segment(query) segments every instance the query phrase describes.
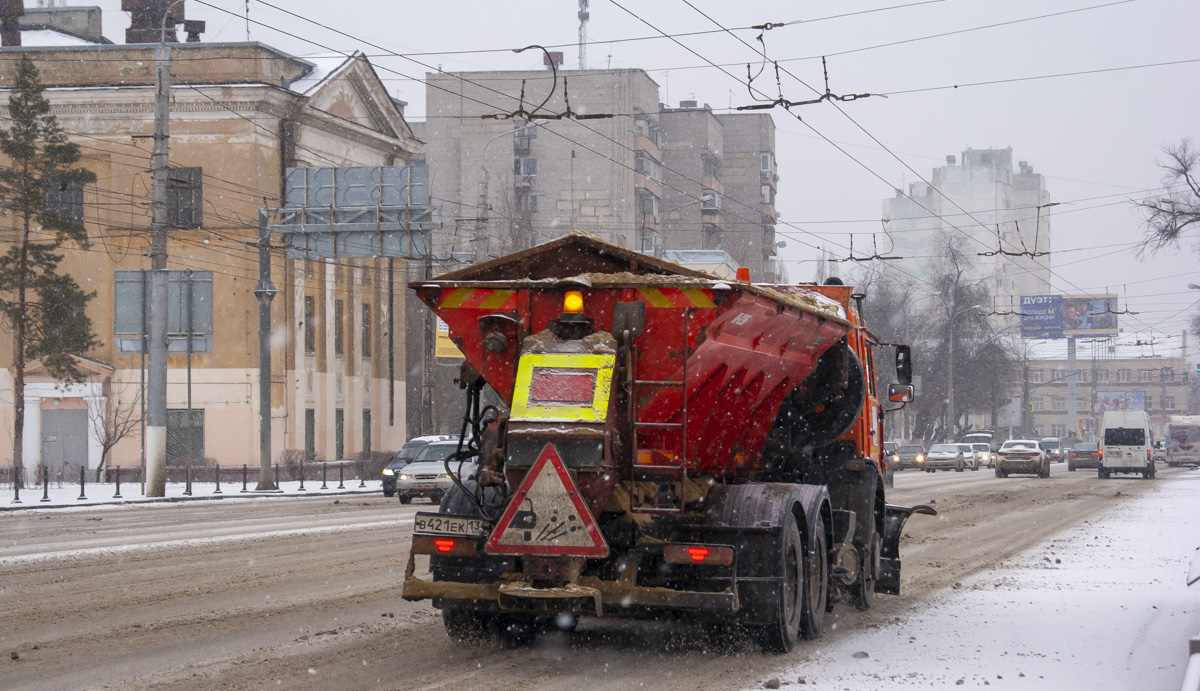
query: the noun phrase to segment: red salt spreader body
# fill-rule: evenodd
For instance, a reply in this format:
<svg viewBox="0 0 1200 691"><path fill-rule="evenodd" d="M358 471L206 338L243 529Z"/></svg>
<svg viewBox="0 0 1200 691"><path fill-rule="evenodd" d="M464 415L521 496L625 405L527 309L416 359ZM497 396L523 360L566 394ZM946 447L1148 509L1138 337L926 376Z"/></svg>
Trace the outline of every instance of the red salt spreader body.
<svg viewBox="0 0 1200 691"><path fill-rule="evenodd" d="M676 613L750 632L769 650L789 651L798 638L819 636L825 612L838 600L868 609L876 592L899 593L899 536L909 515L933 510L885 503L884 415L874 372L876 350L894 350L898 382L886 397L901 404L912 398L910 350L876 342L861 319L852 287L841 285L759 285L716 277L613 245L585 234L573 233L543 245L410 285L443 322L465 358L460 382L467 394L463 443L445 464L456 484L435 512L417 514L404 588L406 600L433 599L452 638L468 639L491 632L528 639L544 620L573 622L578 615L642 617ZM417 558L428 554L431 579L416 575Z"/></svg>

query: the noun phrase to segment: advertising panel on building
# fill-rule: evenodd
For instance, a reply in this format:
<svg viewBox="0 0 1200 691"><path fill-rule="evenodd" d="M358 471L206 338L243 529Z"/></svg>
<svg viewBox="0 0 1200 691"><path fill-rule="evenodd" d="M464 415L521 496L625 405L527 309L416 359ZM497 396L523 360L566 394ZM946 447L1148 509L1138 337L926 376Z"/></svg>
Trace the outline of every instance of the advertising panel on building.
<svg viewBox="0 0 1200 691"><path fill-rule="evenodd" d="M1096 391L1096 413L1101 414L1108 411L1126 410L1133 411L1145 411L1145 392L1141 390L1134 390L1130 391Z"/></svg>
<svg viewBox="0 0 1200 691"><path fill-rule="evenodd" d="M1063 295L1023 295L1020 302L1021 324L1021 334L1022 338L1043 339L1054 339L1063 338Z"/></svg>

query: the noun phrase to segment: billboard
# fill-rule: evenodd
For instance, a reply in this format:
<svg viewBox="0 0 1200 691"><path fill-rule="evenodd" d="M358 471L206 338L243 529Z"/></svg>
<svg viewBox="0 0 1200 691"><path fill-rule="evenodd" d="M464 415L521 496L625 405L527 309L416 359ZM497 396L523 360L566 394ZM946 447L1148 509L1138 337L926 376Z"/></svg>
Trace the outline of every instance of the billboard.
<svg viewBox="0 0 1200 691"><path fill-rule="evenodd" d="M1055 339L1080 335L1114 335L1118 333L1117 310L1117 296L1112 294L1097 295L1023 295L1020 302L1021 324L1021 334L1023 338Z"/></svg>
<svg viewBox="0 0 1200 691"><path fill-rule="evenodd" d="M1064 335L1090 335L1117 334L1117 296L1113 294L1105 295L1071 295L1063 296L1063 323L1062 328Z"/></svg>
<svg viewBox="0 0 1200 691"><path fill-rule="evenodd" d="M1026 338L1063 338L1063 295L1023 295L1020 302L1021 324L1021 337Z"/></svg>
<svg viewBox="0 0 1200 691"><path fill-rule="evenodd" d="M1101 414L1108 411L1126 410L1133 411L1145 411L1145 393L1142 389L1132 391L1096 391L1096 414Z"/></svg>

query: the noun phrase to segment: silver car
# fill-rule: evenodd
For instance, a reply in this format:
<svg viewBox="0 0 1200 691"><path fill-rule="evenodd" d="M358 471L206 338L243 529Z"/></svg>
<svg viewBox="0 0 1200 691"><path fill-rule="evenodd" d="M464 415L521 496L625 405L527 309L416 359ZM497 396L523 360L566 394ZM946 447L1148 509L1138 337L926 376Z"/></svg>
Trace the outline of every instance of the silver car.
<svg viewBox="0 0 1200 691"><path fill-rule="evenodd" d="M963 448L956 444L947 443L933 445L926 456L924 466L927 472L934 472L938 470L954 470L961 473L966 465Z"/></svg>
<svg viewBox="0 0 1200 691"><path fill-rule="evenodd" d="M442 496L454 486L454 481L447 472L445 460L458 449L458 441L430 443L422 448L415 459L396 473L396 493L401 504L409 504L415 497L428 498L435 504L440 503ZM450 472L461 473L460 479L464 480L470 478L475 472L475 461L462 464L460 470L459 463L451 461Z"/></svg>
<svg viewBox="0 0 1200 691"><path fill-rule="evenodd" d="M980 455L975 449L973 444L961 443L956 445L963 451L965 466L974 471L978 471L981 465L981 459Z"/></svg>

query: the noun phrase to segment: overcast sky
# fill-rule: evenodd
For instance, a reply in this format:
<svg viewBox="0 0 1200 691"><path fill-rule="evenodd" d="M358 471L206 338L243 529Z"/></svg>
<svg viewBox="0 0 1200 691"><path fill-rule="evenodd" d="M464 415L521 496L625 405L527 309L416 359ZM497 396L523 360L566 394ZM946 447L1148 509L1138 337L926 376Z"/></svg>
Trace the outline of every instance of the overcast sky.
<svg viewBox="0 0 1200 691"><path fill-rule="evenodd" d="M789 244L781 252L793 280L811 280L818 246L845 257L851 232L859 249L879 230L883 200L966 148L1013 147L1013 161L1024 160L1045 176L1054 207L1051 265L1056 293L1116 291L1138 315L1121 316L1124 331L1182 331L1200 292L1186 289L1189 282L1200 283L1198 239L1141 261L1134 251L1143 234L1139 217L1128 202L1162 185L1156 162L1163 145L1200 135L1200 51L1195 32L1200 23L1200 3L1193 0L984 0L791 2L688 0L730 31L657 40L619 41L624 39L716 29L716 25L683 0L591 0L588 55L588 67L644 68L659 84L664 103L694 98L717 109L748 103L745 63L759 56L737 38L754 45L758 30L736 29L766 22L792 23L765 33L767 54L807 83L821 89L821 55L827 55L833 93L892 93L838 105L820 104L786 111L776 109L780 223L777 234ZM567 68L577 68L578 0L399 2L392 0L272 0L272 4L326 26L322 27L251 0L249 37L295 54L359 49L369 54L392 93L407 102L411 120L424 118L423 64L448 71L539 68L540 54L497 52L414 56L411 61L386 55L565 44ZM241 41L247 38L246 0L187 0L188 18L207 20L206 41ZM106 36L121 43L128 20L118 0L102 0ZM936 90L932 88L1189 60L1181 64ZM792 101L815 95L792 76L783 75L783 94ZM774 95L774 73L769 68L755 85ZM705 61L727 66L729 76Z"/></svg>

